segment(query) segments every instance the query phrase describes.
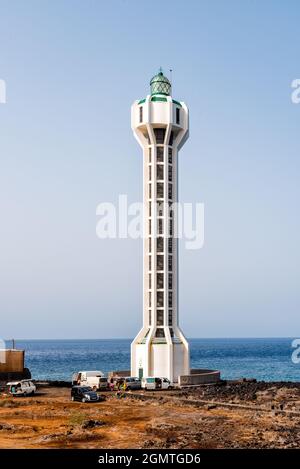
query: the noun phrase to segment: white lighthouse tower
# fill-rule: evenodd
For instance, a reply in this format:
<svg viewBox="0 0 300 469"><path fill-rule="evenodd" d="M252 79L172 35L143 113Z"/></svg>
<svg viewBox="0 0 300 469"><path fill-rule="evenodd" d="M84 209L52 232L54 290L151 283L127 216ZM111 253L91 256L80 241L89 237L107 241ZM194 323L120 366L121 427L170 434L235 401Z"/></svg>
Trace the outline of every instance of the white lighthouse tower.
<svg viewBox="0 0 300 469"><path fill-rule="evenodd" d="M151 79L151 94L144 99L134 102L131 109L131 124L134 135L143 149L144 213L143 307L143 326L131 345L131 376L164 377L175 383L180 375L188 375L190 371L188 342L179 327L178 318L178 243L175 235L176 221L176 206L178 194L178 151L188 138L189 120L187 106L182 102L175 101L171 96L171 84L161 71Z"/></svg>

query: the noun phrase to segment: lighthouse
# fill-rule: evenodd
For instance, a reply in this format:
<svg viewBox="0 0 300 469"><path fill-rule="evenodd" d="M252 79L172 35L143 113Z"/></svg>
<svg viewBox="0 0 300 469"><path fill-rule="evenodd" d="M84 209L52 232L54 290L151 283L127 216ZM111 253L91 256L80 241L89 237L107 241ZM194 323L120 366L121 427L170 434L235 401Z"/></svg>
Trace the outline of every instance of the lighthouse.
<svg viewBox="0 0 300 469"><path fill-rule="evenodd" d="M131 109L131 124L134 135L143 150L143 189L144 209L143 232L143 326L131 344L131 375L140 377L166 377L172 382L177 382L179 376L190 374L189 344L179 326L178 295L178 236L176 236L178 191L178 152L188 138L189 130L189 118L188 109L185 103L171 98L171 82L161 71L150 80L150 94L145 98L134 102Z"/></svg>

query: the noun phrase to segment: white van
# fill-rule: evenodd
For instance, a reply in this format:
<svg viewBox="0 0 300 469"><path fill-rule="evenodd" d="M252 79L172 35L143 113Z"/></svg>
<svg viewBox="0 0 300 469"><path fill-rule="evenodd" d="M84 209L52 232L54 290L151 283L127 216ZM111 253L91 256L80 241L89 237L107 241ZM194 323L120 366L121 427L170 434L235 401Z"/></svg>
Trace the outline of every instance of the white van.
<svg viewBox="0 0 300 469"><path fill-rule="evenodd" d="M141 381L141 386L143 389L150 390L168 389L172 389L172 384L169 379L165 378L147 377L143 377Z"/></svg>
<svg viewBox="0 0 300 469"><path fill-rule="evenodd" d="M74 385L85 386L90 386L93 390L97 390L103 387L103 383L104 373L100 371L96 370L97 371L80 371L72 376L72 384Z"/></svg>
<svg viewBox="0 0 300 469"><path fill-rule="evenodd" d="M19 380L21 381L8 382L7 385L8 388L8 392L14 396L25 396L32 395L34 394L36 390L36 386L34 384L31 380Z"/></svg>

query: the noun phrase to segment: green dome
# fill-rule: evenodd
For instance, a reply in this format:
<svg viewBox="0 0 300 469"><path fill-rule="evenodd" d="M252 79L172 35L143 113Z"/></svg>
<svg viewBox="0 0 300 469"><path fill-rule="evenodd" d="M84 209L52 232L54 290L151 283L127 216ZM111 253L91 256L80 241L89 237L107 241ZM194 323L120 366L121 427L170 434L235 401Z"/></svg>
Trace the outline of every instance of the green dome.
<svg viewBox="0 0 300 469"><path fill-rule="evenodd" d="M150 83L151 91L151 95L160 94L166 95L170 95L171 93L171 84L167 77L164 76L162 71L161 71L151 79Z"/></svg>

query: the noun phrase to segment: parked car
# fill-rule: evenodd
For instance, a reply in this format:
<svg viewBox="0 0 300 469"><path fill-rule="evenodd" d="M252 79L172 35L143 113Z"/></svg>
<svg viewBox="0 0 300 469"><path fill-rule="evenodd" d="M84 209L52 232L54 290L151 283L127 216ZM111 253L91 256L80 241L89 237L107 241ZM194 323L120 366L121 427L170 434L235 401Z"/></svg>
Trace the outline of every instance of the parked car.
<svg viewBox="0 0 300 469"><path fill-rule="evenodd" d="M84 403L87 402L97 402L99 401L99 397L97 393L89 386L73 386L71 390L71 400L74 401L80 401Z"/></svg>
<svg viewBox="0 0 300 469"><path fill-rule="evenodd" d="M151 377L143 377L141 381L141 386L143 389L150 390L168 389L172 389L172 384L169 379L165 378Z"/></svg>
<svg viewBox="0 0 300 469"><path fill-rule="evenodd" d="M118 377L120 378L115 378L113 381L113 388L115 389L128 390L141 389L141 381L139 378L133 377Z"/></svg>
<svg viewBox="0 0 300 469"><path fill-rule="evenodd" d="M104 373L98 370L94 371L79 371L78 373L74 373L72 377L72 383L73 385L84 386L90 386L93 390L97 390L100 389L100 380L104 377Z"/></svg>
<svg viewBox="0 0 300 469"><path fill-rule="evenodd" d="M102 390L107 390L109 389L109 385L108 380L106 377L103 377L99 378L99 388L97 389Z"/></svg>
<svg viewBox="0 0 300 469"><path fill-rule="evenodd" d="M126 387L126 389L130 390L141 389L141 381L139 378L135 377L125 377L124 380Z"/></svg>
<svg viewBox="0 0 300 469"><path fill-rule="evenodd" d="M32 381L30 380L19 380L21 381L8 382L7 385L8 388L8 392L14 396L24 396L33 395L36 391L36 387Z"/></svg>

